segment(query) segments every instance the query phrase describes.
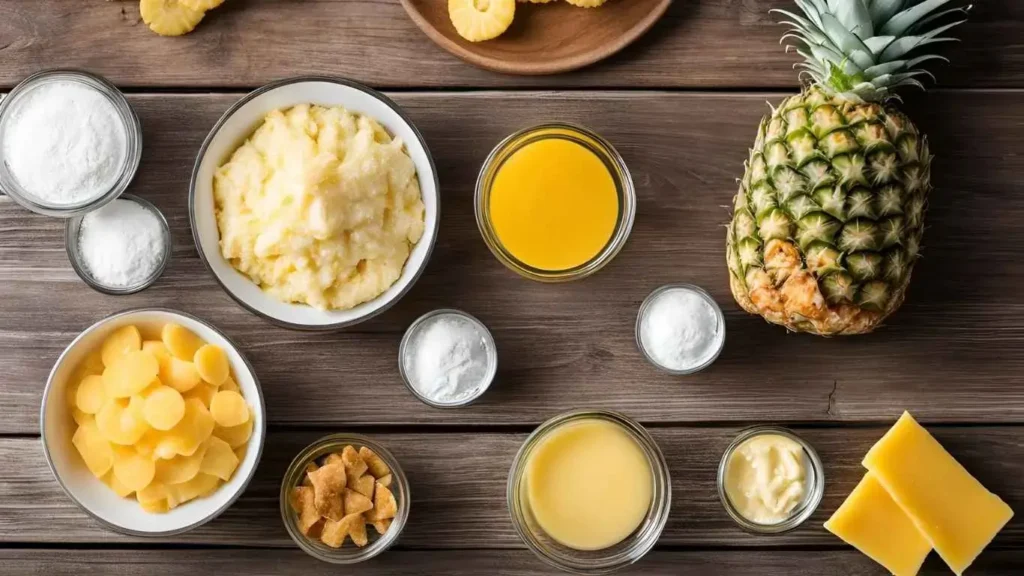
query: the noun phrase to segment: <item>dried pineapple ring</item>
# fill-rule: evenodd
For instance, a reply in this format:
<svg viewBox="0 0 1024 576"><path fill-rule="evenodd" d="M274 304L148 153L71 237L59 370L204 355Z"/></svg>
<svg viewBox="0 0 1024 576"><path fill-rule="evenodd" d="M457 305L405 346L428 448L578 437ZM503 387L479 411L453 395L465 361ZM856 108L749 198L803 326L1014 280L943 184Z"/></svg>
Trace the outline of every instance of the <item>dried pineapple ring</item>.
<svg viewBox="0 0 1024 576"><path fill-rule="evenodd" d="M239 460L232 448L227 442L215 436L210 438L207 450L201 464L200 471L204 473L217 477L225 481L229 480L234 471L239 464Z"/></svg>
<svg viewBox="0 0 1024 576"><path fill-rule="evenodd" d="M590 8L598 7L604 4L608 0L565 0L569 3L577 7Z"/></svg>
<svg viewBox="0 0 1024 576"><path fill-rule="evenodd" d="M156 480L166 485L178 484L190 481L200 472L202 463L208 448L208 442L204 442L191 456L183 456L179 455L167 460L159 459L156 463Z"/></svg>
<svg viewBox="0 0 1024 576"><path fill-rule="evenodd" d="M198 349L194 355L193 362L198 372L203 380L216 386L220 386L229 376L230 370L227 356L221 348L215 345L207 344Z"/></svg>
<svg viewBox="0 0 1024 576"><path fill-rule="evenodd" d="M476 42L493 39L506 31L513 21L516 4L515 0L448 0L448 10L450 19L458 34L465 39L471 42Z"/></svg>
<svg viewBox="0 0 1024 576"><path fill-rule="evenodd" d="M182 418L185 412L185 401L180 393L173 388L161 385L149 393L145 398L143 406L143 414L146 421L152 428L163 431L171 430Z"/></svg>
<svg viewBox="0 0 1024 576"><path fill-rule="evenodd" d="M150 385L158 375L159 365L156 358L150 353L139 351L132 351L120 357L114 364L107 367L103 375L106 393L109 397L118 398L126 398L139 393Z"/></svg>
<svg viewBox="0 0 1024 576"><path fill-rule="evenodd" d="M155 466L152 460L140 455L133 449L128 447L115 448L114 454L113 473L117 480L127 489L135 491L145 488L152 482L155 474Z"/></svg>
<svg viewBox="0 0 1024 576"><path fill-rule="evenodd" d="M169 323L162 328L161 335L161 339L169 351L172 355L183 360L192 361L196 352L203 344L199 337L189 330L177 324Z"/></svg>
<svg viewBox="0 0 1024 576"><path fill-rule="evenodd" d="M219 391L213 398L210 405L210 411L217 425L224 427L231 427L240 425L246 422L249 417L249 409L244 399L239 393L232 391Z"/></svg>
<svg viewBox="0 0 1024 576"><path fill-rule="evenodd" d="M122 356L129 352L141 350L142 339L138 328L132 325L128 325L120 328L115 331L105 339L101 347L101 358L102 362L105 367L111 367Z"/></svg>
<svg viewBox="0 0 1024 576"><path fill-rule="evenodd" d="M145 421L138 404L134 406L122 400L112 399L107 401L103 407L96 415L96 424L99 431L109 442L124 446L130 446L135 444L149 428Z"/></svg>
<svg viewBox="0 0 1024 576"><path fill-rule="evenodd" d="M86 378L78 385L75 397L75 404L78 410L87 414L94 414L98 413L105 403L106 399L104 380L101 376L92 375Z"/></svg>
<svg viewBox="0 0 1024 576"><path fill-rule="evenodd" d="M202 381L198 371L192 362L179 359L175 357L170 357L165 363L160 373L160 380L164 383L174 388L180 392L184 393L192 389Z"/></svg>
<svg viewBox="0 0 1024 576"><path fill-rule="evenodd" d="M213 9L223 4L224 0L179 0L180 3L193 10L205 12Z"/></svg>
<svg viewBox="0 0 1024 576"><path fill-rule="evenodd" d="M229 427L216 426L212 434L224 440L233 448L237 448L245 444L251 436L253 428L253 418L250 411L250 416L245 423L237 426Z"/></svg>
<svg viewBox="0 0 1024 576"><path fill-rule="evenodd" d="M73 436L72 442L82 457L87 467L97 478L101 478L109 471L113 464L113 450L110 444L99 431L94 423L80 425Z"/></svg>

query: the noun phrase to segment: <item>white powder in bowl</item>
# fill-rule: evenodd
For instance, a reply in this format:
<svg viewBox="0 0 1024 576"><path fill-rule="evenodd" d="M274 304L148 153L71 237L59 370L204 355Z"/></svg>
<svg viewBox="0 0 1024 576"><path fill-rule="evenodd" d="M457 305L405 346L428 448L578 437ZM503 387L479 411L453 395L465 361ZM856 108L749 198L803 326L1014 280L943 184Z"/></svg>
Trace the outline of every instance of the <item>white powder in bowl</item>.
<svg viewBox="0 0 1024 576"><path fill-rule="evenodd" d="M116 182L126 161L127 149L127 132L125 124L113 103L97 89L77 81L51 81L32 88L12 103L1 135L4 162L14 179L28 194L49 205L67 205L79 203L106 193Z"/></svg>
<svg viewBox="0 0 1024 576"><path fill-rule="evenodd" d="M410 385L423 397L440 404L458 403L477 395L488 385L491 374L491 345L484 333L474 321L458 314L448 313L428 318L411 336L406 346L403 362Z"/></svg>
<svg viewBox="0 0 1024 576"><path fill-rule="evenodd" d="M641 344L655 362L670 370L688 370L698 367L706 362L717 352L722 332L715 308L701 295L686 288L673 288L658 294L647 307L641 320Z"/></svg>
<svg viewBox="0 0 1024 576"><path fill-rule="evenodd" d="M125 288L137 286L153 275L161 264L166 248L166 239L161 221L151 210L130 199L118 199L83 216L79 234L79 252L86 271L97 283L110 288Z"/></svg>

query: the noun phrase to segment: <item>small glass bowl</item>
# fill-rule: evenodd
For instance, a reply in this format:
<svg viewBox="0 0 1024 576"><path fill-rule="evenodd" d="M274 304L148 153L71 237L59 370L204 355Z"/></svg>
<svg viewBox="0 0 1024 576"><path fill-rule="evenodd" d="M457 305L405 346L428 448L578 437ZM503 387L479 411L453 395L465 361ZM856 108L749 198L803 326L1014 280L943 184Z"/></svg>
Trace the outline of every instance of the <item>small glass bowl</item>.
<svg viewBox="0 0 1024 576"><path fill-rule="evenodd" d="M426 313L413 322L406 331L400 343L398 359L399 369L403 382L416 398L430 406L440 408L454 408L469 405L482 396L489 388L496 374L498 361L496 345L491 333L485 325L477 318L460 310L443 308ZM406 366L407 352L413 338L420 329L429 321L441 315L451 315L460 317L476 325L487 345L489 369L485 380L476 393L469 397L456 402L446 403L438 402L423 395L413 386L409 373L410 367Z"/></svg>
<svg viewBox="0 0 1024 576"><path fill-rule="evenodd" d="M609 142L590 130L581 126L565 123L549 123L525 129L512 134L497 145L488 156L480 170L475 189L475 215L478 227L488 248L502 264L525 278L542 282L561 282L582 279L598 271L614 258L623 247L631 231L635 217L636 195L632 179L623 159ZM607 243L597 255L587 262L574 268L553 271L535 268L519 260L501 244L490 218L490 201L491 187L503 163L516 152L528 144L550 138L562 138L582 145L600 158L608 169L616 185L619 203L619 214L616 226Z"/></svg>
<svg viewBox="0 0 1024 576"><path fill-rule="evenodd" d="M601 574L614 571L639 561L656 544L668 519L671 505L671 481L668 466L656 442L640 424L620 413L600 410L577 410L561 414L543 423L527 438L514 459L507 484L507 503L515 530L530 550L546 564L565 571L580 574ZM566 424L593 419L604 420L617 425L632 437L644 452L651 467L653 481L651 506L640 526L628 537L614 546L605 549L588 551L574 549L563 545L546 535L534 519L527 500L525 485L527 465L534 449L553 431Z"/></svg>
<svg viewBox="0 0 1024 576"><path fill-rule="evenodd" d="M813 514L823 497L825 484L824 467L817 453L811 445L788 429L769 425L759 425L742 430L726 449L720 462L717 477L717 487L720 500L729 516L744 530L752 533L766 535L783 533L798 527ZM780 522L772 524L760 524L747 519L735 508L728 497L725 486L725 480L728 463L736 449L748 440L760 435L781 435L798 443L803 449L807 467L808 485L802 502L792 510L789 516Z"/></svg>
<svg viewBox="0 0 1024 576"><path fill-rule="evenodd" d="M73 269L84 282L96 291L109 295L126 295L136 293L152 285L162 274L171 258L172 250L172 241L169 224L161 211L151 203L137 196L129 194L122 194L121 199L133 201L157 216L163 232L165 249L160 262L152 274L140 283L136 285L121 287L115 287L104 285L91 276L84 262L79 243L81 225L85 214L78 215L65 220L65 248Z"/></svg>
<svg viewBox="0 0 1024 576"><path fill-rule="evenodd" d="M660 370L673 375L687 375L696 373L703 370L712 364L717 359L724 347L726 336L726 328L724 314L720 307L711 295L701 288L692 284L677 283L662 286L651 292L642 303L639 309L635 329L636 342L640 351L647 361ZM660 364L647 350L642 337L642 328L645 317L650 307L658 297L671 290L684 290L697 294L707 301L715 311L718 326L719 334L716 344L716 351L700 364L686 369L673 369Z"/></svg>
<svg viewBox="0 0 1024 576"><path fill-rule="evenodd" d="M409 483L397 460L386 447L367 437L356 434L333 434L319 439L302 450L289 465L282 481L279 499L281 517L288 533L294 542L306 553L322 561L335 564L354 564L373 558L388 549L399 537L408 519L411 506ZM292 488L300 486L307 464L328 454L342 450L347 444L358 448L364 446L376 453L391 469L393 481L389 488L397 499L398 511L384 536L379 536L373 528L368 528L369 544L361 549L349 541L337 550L324 544L318 539L309 539L301 533L297 524L298 516L289 503Z"/></svg>
<svg viewBox="0 0 1024 576"><path fill-rule="evenodd" d="M14 103L39 86L50 82L67 81L80 83L96 90L105 96L114 106L122 120L126 139L126 153L120 173L109 190L86 200L72 204L50 204L44 202L24 189L10 172L0 146L0 192L4 192L16 202L27 209L42 215L67 218L94 210L121 196L135 176L141 159L143 134L141 124L136 114L122 93L112 84L100 76L76 69L55 69L38 72L28 77L16 86L0 103L0 133L4 132L10 110L14 109Z"/></svg>

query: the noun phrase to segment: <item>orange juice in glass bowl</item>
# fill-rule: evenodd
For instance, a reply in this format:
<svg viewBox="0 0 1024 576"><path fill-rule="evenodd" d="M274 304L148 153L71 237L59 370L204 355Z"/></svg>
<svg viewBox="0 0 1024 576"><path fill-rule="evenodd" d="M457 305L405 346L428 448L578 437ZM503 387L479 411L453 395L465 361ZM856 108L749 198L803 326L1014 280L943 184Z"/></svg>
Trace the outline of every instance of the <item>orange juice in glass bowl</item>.
<svg viewBox="0 0 1024 576"><path fill-rule="evenodd" d="M544 282L569 281L589 276L611 261L624 245L633 224L636 200L631 177L622 159L609 142L586 128L569 124L546 124L518 132L505 139L493 150L481 169L476 188L475 207L478 226L489 249L506 266L524 277Z"/></svg>

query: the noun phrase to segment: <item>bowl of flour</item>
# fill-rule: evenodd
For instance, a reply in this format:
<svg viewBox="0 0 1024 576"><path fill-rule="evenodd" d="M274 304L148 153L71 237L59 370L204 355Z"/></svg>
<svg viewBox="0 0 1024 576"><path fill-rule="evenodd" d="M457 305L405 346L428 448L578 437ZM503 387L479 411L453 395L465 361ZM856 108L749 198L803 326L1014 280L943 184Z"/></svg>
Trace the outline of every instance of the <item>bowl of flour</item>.
<svg viewBox="0 0 1024 576"><path fill-rule="evenodd" d="M0 190L26 209L48 216L69 217L92 211L120 196L133 179L141 158L142 140L141 125L134 111L117 88L99 76L76 70L49 70L32 75L19 84L0 103Z"/></svg>

